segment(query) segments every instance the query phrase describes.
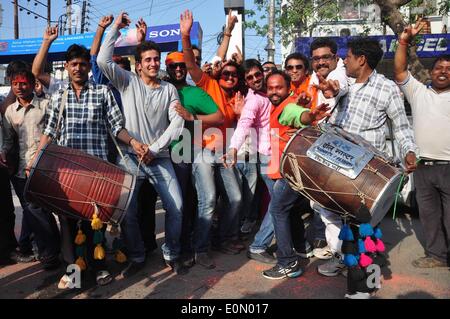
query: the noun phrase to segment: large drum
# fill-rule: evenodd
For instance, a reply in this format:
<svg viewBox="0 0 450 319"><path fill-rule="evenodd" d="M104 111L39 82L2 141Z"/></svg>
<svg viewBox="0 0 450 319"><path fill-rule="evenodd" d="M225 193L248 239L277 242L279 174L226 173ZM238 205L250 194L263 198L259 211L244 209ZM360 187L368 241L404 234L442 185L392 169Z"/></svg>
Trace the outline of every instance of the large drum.
<svg viewBox="0 0 450 319"><path fill-rule="evenodd" d="M282 176L286 178L292 188L329 210L360 223L364 219L361 211L369 211L370 215L368 219L373 226L377 225L387 213L395 199L395 195L401 181L402 172L389 162L366 141L359 137L337 128L333 128L326 132L314 127L309 127L300 130L291 138L286 147L281 158L280 169Z"/></svg>
<svg viewBox="0 0 450 319"><path fill-rule="evenodd" d="M118 224L122 221L132 196L135 183L135 176L114 165L94 156L89 155L82 151L53 144L49 144L41 150L33 164L25 189L25 193L27 200L56 213L78 219L91 220L95 210L102 222L114 224Z"/></svg>

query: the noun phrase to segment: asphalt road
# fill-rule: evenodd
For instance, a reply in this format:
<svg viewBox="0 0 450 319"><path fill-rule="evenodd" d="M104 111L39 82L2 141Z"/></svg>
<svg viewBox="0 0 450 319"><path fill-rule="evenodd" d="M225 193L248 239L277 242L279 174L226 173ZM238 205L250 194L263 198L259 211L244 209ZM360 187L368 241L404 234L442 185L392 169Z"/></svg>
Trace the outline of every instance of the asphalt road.
<svg viewBox="0 0 450 319"><path fill-rule="evenodd" d="M162 263L162 252L158 249L148 258L145 269L130 279L120 279L119 273L123 266L111 261L111 270L116 279L109 286L97 287L92 280L84 281L81 289L59 290L57 284L65 269L45 272L38 263L20 264L0 268L0 298L36 299L43 298L69 298L84 299L88 298L179 299L225 298L236 299L309 299L313 298L340 299L344 297L346 286L346 278L339 276L330 278L319 275L316 269L323 261L314 258L302 261L305 267L305 273L297 279L267 280L260 273L270 267L247 258L244 252L234 256L226 255L216 252L212 253L218 267L208 271L200 266L193 266L187 275L179 276L174 274ZM383 270L382 286L373 297L382 299L399 298L450 298L450 270L445 268L435 269L416 269L410 264L414 259L423 255L421 225L417 216L411 216L407 210L397 214L396 220L392 220L392 215L386 216L381 224L390 265ZM163 238L164 211L157 210L158 243L161 245ZM16 233L20 228L21 211L16 197ZM250 237L246 243L252 242Z"/></svg>

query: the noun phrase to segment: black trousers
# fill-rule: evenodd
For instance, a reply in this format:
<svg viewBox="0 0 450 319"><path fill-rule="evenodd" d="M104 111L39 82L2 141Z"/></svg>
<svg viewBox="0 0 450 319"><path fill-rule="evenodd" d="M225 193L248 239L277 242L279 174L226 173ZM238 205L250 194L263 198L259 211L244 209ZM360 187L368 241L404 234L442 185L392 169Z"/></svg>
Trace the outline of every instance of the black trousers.
<svg viewBox="0 0 450 319"><path fill-rule="evenodd" d="M414 180L416 188L416 197L419 209L419 215L423 227L426 245L425 250L426 254L442 261L450 261L450 164L429 166L420 164L414 174Z"/></svg>
<svg viewBox="0 0 450 319"><path fill-rule="evenodd" d="M14 206L12 198L11 187L9 175L6 169L0 169L0 259L8 258L10 254L17 246L17 241L14 233L15 217L14 210Z"/></svg>

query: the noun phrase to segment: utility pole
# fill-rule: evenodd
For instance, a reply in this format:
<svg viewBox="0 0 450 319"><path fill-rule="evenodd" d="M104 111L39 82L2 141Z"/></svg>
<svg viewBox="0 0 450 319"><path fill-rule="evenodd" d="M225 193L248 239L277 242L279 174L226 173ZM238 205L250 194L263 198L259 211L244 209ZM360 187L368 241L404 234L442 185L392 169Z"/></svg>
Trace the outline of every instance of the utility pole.
<svg viewBox="0 0 450 319"><path fill-rule="evenodd" d="M19 38L19 31L18 14L18 0L14 0L14 38L17 39Z"/></svg>
<svg viewBox="0 0 450 319"><path fill-rule="evenodd" d="M86 18L85 20L86 12L86 2L85 0L83 1L82 12L81 29L81 33L84 33L85 28L85 24Z"/></svg>
<svg viewBox="0 0 450 319"><path fill-rule="evenodd" d="M275 48L275 41L274 43L275 35L275 31L274 27L275 23L275 0L270 0L269 6L268 27L268 33L267 40L268 40L266 48L267 53L269 62L274 62Z"/></svg>
<svg viewBox="0 0 450 319"><path fill-rule="evenodd" d="M71 22L72 18L71 15L72 11L71 4L72 6L72 2L71 0L67 0L66 3L66 7L67 17L69 24L68 31L70 32L67 34L71 35L72 33L72 27Z"/></svg>
<svg viewBox="0 0 450 319"><path fill-rule="evenodd" d="M48 25L50 28L51 24L51 0L48 0L47 3L47 15Z"/></svg>

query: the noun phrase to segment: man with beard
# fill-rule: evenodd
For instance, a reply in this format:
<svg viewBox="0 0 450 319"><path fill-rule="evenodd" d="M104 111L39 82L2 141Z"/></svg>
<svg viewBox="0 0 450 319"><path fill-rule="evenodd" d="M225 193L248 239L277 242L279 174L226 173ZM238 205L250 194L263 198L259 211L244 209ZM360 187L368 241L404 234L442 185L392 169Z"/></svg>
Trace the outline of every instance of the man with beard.
<svg viewBox="0 0 450 319"><path fill-rule="evenodd" d="M279 165L283 150L284 150L289 139L288 130L292 128L299 128L320 120L328 115L326 112L328 109L326 104L319 105L313 111L295 104L297 97L290 95L290 79L287 74L277 71L268 76L267 83L267 94L272 104L270 119L270 130L271 156L269 165L267 169L268 178L265 179L271 198L267 214L272 217L277 243L277 263L274 267L263 272L264 278L273 279L294 278L300 276L303 272L299 264L298 259L292 244L291 231L289 216L290 211L296 201L301 195L290 188L287 181L280 175ZM290 125L284 125L280 122L290 123Z"/></svg>
<svg viewBox="0 0 450 319"><path fill-rule="evenodd" d="M185 266L192 266L194 260L192 244L192 236L195 217L196 202L194 199L196 194L193 188L192 173L192 164L193 144L202 147L202 136L195 137L195 132L194 125L200 126L200 133L202 124L205 127L220 125L223 123L223 115L217 105L207 93L199 88L188 85L186 81L187 71L183 53L177 52L173 52L167 55L165 62L169 80L176 88L180 97L181 105L177 105L175 109L180 116L185 120L185 128L189 131L184 131L180 140L172 142L171 147L171 157L177 178L181 188L183 199L183 217L181 237L181 258Z"/></svg>
<svg viewBox="0 0 450 319"><path fill-rule="evenodd" d="M245 218L241 230L242 233L250 233L253 226L256 222L258 205L254 205L253 201L255 197L260 162L268 162L264 159L270 157L270 128L269 121L271 104L267 97L263 70L261 65L256 59L249 59L244 61L243 66L245 82L248 88L248 92L243 102L244 104L236 129L231 139L228 153L224 157L224 163L227 167L236 165L241 173L243 192L243 203L242 210ZM265 255L265 250L260 252Z"/></svg>
<svg viewBox="0 0 450 319"><path fill-rule="evenodd" d="M450 259L450 147L450 135L448 131L450 124L450 55L442 55L435 60L431 72L431 87L426 86L413 77L407 69L407 51L409 45L423 25L419 19L415 27L407 26L400 35L394 62L394 71L395 79L411 106L413 118L413 127L421 159L414 174L414 178L416 189L416 197L419 208L419 214L424 231L425 239L425 256L413 261L413 266L419 268L445 267L449 265Z"/></svg>

